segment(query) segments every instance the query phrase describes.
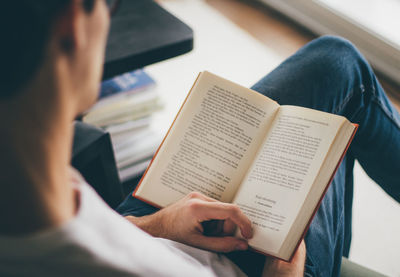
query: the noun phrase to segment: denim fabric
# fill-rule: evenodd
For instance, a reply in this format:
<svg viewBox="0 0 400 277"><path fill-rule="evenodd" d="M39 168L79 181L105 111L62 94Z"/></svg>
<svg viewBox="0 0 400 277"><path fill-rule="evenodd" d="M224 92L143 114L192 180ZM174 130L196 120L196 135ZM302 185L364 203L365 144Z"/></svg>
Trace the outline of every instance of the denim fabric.
<svg viewBox="0 0 400 277"><path fill-rule="evenodd" d="M316 214L305 237L307 251L306 276L339 276L342 256L348 256L351 240L351 224L353 189L353 172L354 160L357 159L368 175L378 183L387 193L400 203L400 116L388 99L366 60L350 42L340 38L329 36L324 36L309 43L254 85L253 89L275 100L282 105L297 105L342 115L351 121L359 124L359 129L350 148ZM229 255L248 275L255 276L261 272L263 257L244 252ZM117 210L124 215L130 214L138 216L153 213L156 209L132 197L128 196Z"/></svg>

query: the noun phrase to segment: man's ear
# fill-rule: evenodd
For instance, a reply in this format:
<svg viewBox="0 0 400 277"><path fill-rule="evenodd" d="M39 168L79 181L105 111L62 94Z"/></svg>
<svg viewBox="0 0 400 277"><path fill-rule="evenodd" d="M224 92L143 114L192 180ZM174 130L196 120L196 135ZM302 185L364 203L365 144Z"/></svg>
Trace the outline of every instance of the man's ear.
<svg viewBox="0 0 400 277"><path fill-rule="evenodd" d="M79 48L83 47L86 43L85 29L84 24L85 20L85 16L82 4L82 0L71 0L60 13L54 23L55 23L53 31L54 31L55 37L60 46L60 48L68 54L70 54Z"/></svg>

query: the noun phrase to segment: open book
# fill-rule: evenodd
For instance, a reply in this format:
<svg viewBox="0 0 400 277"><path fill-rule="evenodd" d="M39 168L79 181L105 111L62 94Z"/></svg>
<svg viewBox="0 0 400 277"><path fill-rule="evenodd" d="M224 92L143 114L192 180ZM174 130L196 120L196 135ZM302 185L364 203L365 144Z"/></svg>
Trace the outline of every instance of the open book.
<svg viewBox="0 0 400 277"><path fill-rule="evenodd" d="M297 106L281 106L274 101L250 89L241 86L207 72L201 72L198 77L162 143L133 195L155 206L164 207L173 203L194 190L221 201L237 204L253 223L254 236L249 242L250 247L258 251L287 261L290 260L304 235L357 129L357 125L352 124L344 117Z"/></svg>

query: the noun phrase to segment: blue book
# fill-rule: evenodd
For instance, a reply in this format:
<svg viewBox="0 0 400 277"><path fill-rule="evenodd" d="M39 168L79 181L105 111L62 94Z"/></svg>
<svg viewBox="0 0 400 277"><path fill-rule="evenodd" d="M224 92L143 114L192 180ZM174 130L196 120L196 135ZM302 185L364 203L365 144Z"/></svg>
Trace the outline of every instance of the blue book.
<svg viewBox="0 0 400 277"><path fill-rule="evenodd" d="M147 87L155 85L155 81L142 69L139 69L134 71L123 74L102 82L101 85L101 89L99 95L99 99L107 98L121 93L139 91Z"/></svg>

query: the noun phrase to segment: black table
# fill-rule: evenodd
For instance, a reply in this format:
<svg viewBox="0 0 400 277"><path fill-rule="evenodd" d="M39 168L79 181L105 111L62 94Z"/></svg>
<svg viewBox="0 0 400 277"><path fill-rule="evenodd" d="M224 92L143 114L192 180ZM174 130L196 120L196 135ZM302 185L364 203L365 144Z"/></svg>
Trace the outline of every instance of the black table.
<svg viewBox="0 0 400 277"><path fill-rule="evenodd" d="M152 0L122 0L117 12L112 18L106 51L106 55L103 79L107 79L114 76L157 62L189 52L193 49L193 30Z"/></svg>
<svg viewBox="0 0 400 277"><path fill-rule="evenodd" d="M157 62L189 52L193 47L193 30L164 9L152 0L122 0L117 12L112 19L110 29L106 51L103 79L107 79L120 74ZM81 122L76 124L72 157L72 164L96 190L99 194L111 207L115 208L122 199L122 185L119 180L109 135L102 130Z"/></svg>

